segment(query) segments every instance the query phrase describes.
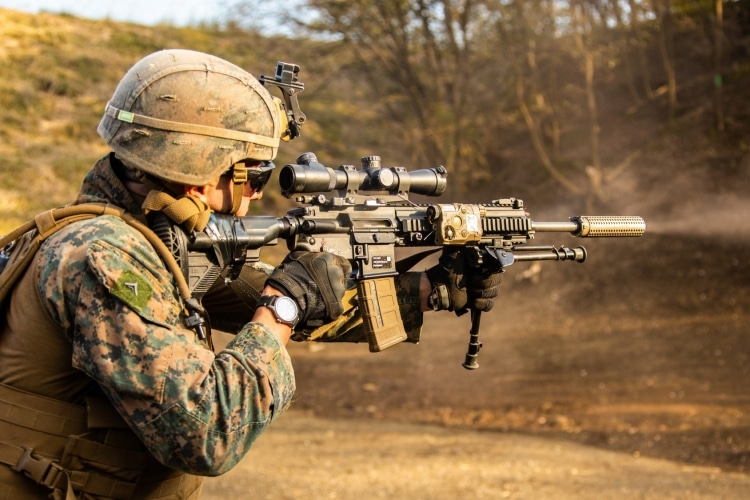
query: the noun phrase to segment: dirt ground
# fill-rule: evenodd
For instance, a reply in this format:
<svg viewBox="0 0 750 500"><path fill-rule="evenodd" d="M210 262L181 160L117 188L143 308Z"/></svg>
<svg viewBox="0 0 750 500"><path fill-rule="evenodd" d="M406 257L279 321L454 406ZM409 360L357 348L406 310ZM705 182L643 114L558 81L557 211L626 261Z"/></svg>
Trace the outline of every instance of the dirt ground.
<svg viewBox="0 0 750 500"><path fill-rule="evenodd" d="M746 498L750 480L746 474L723 472L714 467L700 467L605 450L562 440L512 433L460 430L436 426L319 418L293 409L283 416L267 434L262 436L249 456L236 468L224 476L207 480L202 497L209 500L256 499L409 499L454 500L458 498L494 499L511 498L572 500L577 499L714 499Z"/></svg>
<svg viewBox="0 0 750 500"><path fill-rule="evenodd" d="M750 366L750 263L747 258L750 227L747 222L730 238L708 234L681 234L678 228L655 224L644 238L582 241L590 252L587 263L518 263L508 270L496 308L482 316L480 368L471 372L461 367L468 339L469 318L444 313L428 314L420 345L400 345L373 355L365 345L294 344L290 346L299 385L293 408L260 441L238 470L206 484L206 498L455 498L466 495L481 498L744 498L750 485L750 400L748 385Z"/></svg>

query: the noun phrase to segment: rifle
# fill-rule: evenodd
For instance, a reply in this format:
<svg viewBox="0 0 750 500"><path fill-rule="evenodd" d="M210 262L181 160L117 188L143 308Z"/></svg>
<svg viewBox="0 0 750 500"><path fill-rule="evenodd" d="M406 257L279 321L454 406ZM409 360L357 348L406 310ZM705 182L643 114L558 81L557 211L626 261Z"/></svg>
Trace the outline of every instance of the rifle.
<svg viewBox="0 0 750 500"><path fill-rule="evenodd" d="M289 250L324 251L340 255L350 260L357 288L358 302L370 351L379 352L407 338L396 301L394 277L410 268L427 254L446 246L466 246L468 264L477 269L502 270L516 262L547 260L585 262L587 254L584 247L527 245L539 232L566 232L575 237L638 237L645 233L645 220L635 216L575 216L564 222L537 222L528 217L522 200L516 198L498 199L482 204L455 203L417 204L407 198L410 193L439 197L447 188L447 170L442 166L411 171L401 167L382 167L379 156L362 157L360 169L348 164L334 169L321 165L313 153L306 153L280 170L279 183L283 195L300 203L283 217L260 216L234 217L215 214L204 232L192 235L183 242L191 255L189 269L191 289L207 289L221 272L228 281L234 278L247 260L257 260L262 247L284 239ZM468 350L462 365L469 370L478 368L478 355L482 345L479 339L481 311L471 309L471 326ZM395 252L396 247L431 247L428 251L397 262Z"/></svg>

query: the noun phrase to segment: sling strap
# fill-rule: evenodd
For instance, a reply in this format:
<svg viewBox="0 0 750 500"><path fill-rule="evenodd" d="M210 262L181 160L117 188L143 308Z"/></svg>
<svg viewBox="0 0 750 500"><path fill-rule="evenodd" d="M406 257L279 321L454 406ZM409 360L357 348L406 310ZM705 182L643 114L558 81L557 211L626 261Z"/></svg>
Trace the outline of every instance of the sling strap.
<svg viewBox="0 0 750 500"><path fill-rule="evenodd" d="M178 199L176 199L167 193L162 191L151 190L142 204L143 212L147 214L151 211L161 211L170 219L175 222L182 225L189 232L194 230L201 231L205 228L209 221L211 210L207 204L194 196L186 195Z"/></svg>

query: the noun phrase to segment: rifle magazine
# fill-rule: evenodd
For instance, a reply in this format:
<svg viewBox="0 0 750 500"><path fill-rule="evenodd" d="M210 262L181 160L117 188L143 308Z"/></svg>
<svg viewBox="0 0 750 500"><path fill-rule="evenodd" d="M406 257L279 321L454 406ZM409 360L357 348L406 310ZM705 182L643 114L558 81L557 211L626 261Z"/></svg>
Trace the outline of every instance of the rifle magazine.
<svg viewBox="0 0 750 500"><path fill-rule="evenodd" d="M365 334L368 341L370 352L379 352L407 339L407 335L404 329L399 310L394 280L393 276L387 277L359 280L357 284L360 311L362 316Z"/></svg>

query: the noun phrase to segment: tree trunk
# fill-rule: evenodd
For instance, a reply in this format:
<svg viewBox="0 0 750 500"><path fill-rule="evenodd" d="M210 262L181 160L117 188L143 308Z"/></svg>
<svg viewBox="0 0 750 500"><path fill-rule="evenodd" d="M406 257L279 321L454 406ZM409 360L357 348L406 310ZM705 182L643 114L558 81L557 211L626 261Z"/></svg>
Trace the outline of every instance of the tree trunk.
<svg viewBox="0 0 750 500"><path fill-rule="evenodd" d="M627 24L624 22L619 0L611 0L612 9L616 20L617 26L624 34L624 38L622 48L622 57L626 78L627 86L630 94L635 106L639 106L642 101L636 86L631 55L633 32L634 26L632 17L634 14L631 9L631 22Z"/></svg>
<svg viewBox="0 0 750 500"><path fill-rule="evenodd" d="M589 43L587 29L591 30L593 23L588 10L583 7L579 10L574 4L571 11L576 29L575 39L582 61L585 83L585 90L589 123L590 163L585 169L589 181L588 200L587 204L593 204L593 200L602 198L603 194L603 177L600 150L600 126L598 118L598 111L595 88L595 58L594 53ZM587 19L582 18L589 15Z"/></svg>
<svg viewBox="0 0 750 500"><path fill-rule="evenodd" d="M723 105L722 99L723 83L722 79L723 75L722 61L723 55L722 53L723 49L723 0L715 0L715 15L714 38L714 99L716 127L719 132L723 132L725 128Z"/></svg>
<svg viewBox="0 0 750 500"><path fill-rule="evenodd" d="M662 62L667 78L668 108L668 119L670 124L674 124L677 102L677 88L674 64L673 53L671 49L672 33L671 6L671 0L658 0L655 4L660 27L658 36L659 46Z"/></svg>
<svg viewBox="0 0 750 500"><path fill-rule="evenodd" d="M640 72L642 76L642 82L646 98L649 100L654 98L654 93L651 78L650 68L647 56L643 44L639 38L640 32L639 8L636 0L629 0L629 6L631 15L630 24L631 33L634 35L638 60L640 63Z"/></svg>
<svg viewBox="0 0 750 500"><path fill-rule="evenodd" d="M581 193L580 187L561 173L551 158L544 143L540 125L531 113L526 101L522 72L519 71L516 86L519 109L524 119L532 141L533 146L543 166L551 176L567 189L574 193Z"/></svg>

